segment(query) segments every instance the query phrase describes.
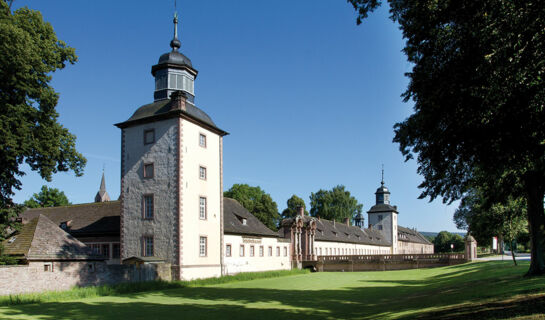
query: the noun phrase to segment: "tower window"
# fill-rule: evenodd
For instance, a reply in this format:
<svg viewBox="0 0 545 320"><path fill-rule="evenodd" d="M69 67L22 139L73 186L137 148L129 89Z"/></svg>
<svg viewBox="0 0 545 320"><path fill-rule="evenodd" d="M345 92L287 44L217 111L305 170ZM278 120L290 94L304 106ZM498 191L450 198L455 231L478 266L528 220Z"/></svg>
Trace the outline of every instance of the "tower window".
<svg viewBox="0 0 545 320"><path fill-rule="evenodd" d="M143 256L153 256L154 252L154 244L153 237L149 236L144 236L143 239Z"/></svg>
<svg viewBox="0 0 545 320"><path fill-rule="evenodd" d="M146 163L148 164L144 164L143 169L143 174L144 178L153 178L154 176L154 164L152 163Z"/></svg>
<svg viewBox="0 0 545 320"><path fill-rule="evenodd" d="M206 197L199 197L199 218L205 220L207 217L207 201Z"/></svg>
<svg viewBox="0 0 545 320"><path fill-rule="evenodd" d="M146 219L153 219L154 215L154 198L153 194L148 194L143 196L143 218Z"/></svg>
<svg viewBox="0 0 545 320"><path fill-rule="evenodd" d="M383 230L383 226L381 225L377 225L377 229L379 230Z"/></svg>
<svg viewBox="0 0 545 320"><path fill-rule="evenodd" d="M383 220L383 215L378 215L378 220L381 221Z"/></svg>
<svg viewBox="0 0 545 320"><path fill-rule="evenodd" d="M202 257L206 257L207 255L207 237L203 236L200 237L199 246L199 256Z"/></svg>
<svg viewBox="0 0 545 320"><path fill-rule="evenodd" d="M155 141L155 130L153 129L147 129L149 130L144 130L144 143L145 145L154 143Z"/></svg>
<svg viewBox="0 0 545 320"><path fill-rule="evenodd" d="M202 147L206 147L206 135L202 134L199 134L199 145Z"/></svg>
<svg viewBox="0 0 545 320"><path fill-rule="evenodd" d="M199 178L203 180L206 180L206 175L207 171L206 173L206 167L200 166L199 169Z"/></svg>

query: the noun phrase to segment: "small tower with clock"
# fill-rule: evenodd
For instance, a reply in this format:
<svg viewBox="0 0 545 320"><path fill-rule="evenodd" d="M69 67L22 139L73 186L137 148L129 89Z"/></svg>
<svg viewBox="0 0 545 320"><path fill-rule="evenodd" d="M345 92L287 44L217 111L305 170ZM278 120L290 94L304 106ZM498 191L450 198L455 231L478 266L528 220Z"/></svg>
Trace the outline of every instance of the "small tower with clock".
<svg viewBox="0 0 545 320"><path fill-rule="evenodd" d="M369 229L370 228L381 231L383 233L387 240L391 242L392 254L397 254L397 214L398 216L397 206L392 206L390 203L390 191L384 184L384 170L382 170L382 176L381 185L375 193L376 197L376 203L368 212Z"/></svg>

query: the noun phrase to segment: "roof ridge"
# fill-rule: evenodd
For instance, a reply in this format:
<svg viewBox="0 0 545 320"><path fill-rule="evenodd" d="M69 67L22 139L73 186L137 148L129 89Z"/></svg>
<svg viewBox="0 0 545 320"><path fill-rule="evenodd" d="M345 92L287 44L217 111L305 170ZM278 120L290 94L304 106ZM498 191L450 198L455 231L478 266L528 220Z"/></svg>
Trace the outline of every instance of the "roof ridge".
<svg viewBox="0 0 545 320"><path fill-rule="evenodd" d="M108 205L112 203L119 202L121 201L117 200L111 200L113 201L99 202L92 202L88 203L74 204L62 206L46 207L31 208L27 208L28 211L45 210L49 210L63 208L69 208L81 206L98 205Z"/></svg>

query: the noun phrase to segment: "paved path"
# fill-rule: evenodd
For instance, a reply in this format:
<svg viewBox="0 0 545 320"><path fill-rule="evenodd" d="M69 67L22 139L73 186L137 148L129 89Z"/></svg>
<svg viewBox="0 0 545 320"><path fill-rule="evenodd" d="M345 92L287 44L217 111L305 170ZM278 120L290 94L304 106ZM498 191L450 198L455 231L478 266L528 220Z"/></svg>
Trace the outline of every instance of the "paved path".
<svg viewBox="0 0 545 320"><path fill-rule="evenodd" d="M487 261L496 260L494 261L500 260L504 260L512 261L512 258L511 253L506 251L506 254L502 255L493 256L480 258L477 258L477 260ZM528 253L517 253L516 256L516 260L519 261L527 260L528 262L530 259L530 254Z"/></svg>

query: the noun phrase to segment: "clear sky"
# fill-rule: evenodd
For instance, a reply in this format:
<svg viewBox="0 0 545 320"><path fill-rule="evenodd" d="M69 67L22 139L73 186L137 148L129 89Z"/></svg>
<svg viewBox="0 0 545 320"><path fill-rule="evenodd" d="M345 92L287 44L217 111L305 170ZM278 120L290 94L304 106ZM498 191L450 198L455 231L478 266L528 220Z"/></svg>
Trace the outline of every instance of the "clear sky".
<svg viewBox="0 0 545 320"><path fill-rule="evenodd" d="M429 199L419 200L421 176L417 175L415 160L405 162L396 144L392 143L394 124L411 115L413 103L403 103L400 96L409 82L403 74L412 68L401 51L404 44L400 30L388 17L387 7L382 7L357 27L354 9L345 0L209 1L179 1L181 51L190 58L199 73L195 83L196 105L209 114L217 125L231 134L224 138L224 190L236 182L260 186L274 198L281 212L292 193L308 202L310 193L342 184L363 204L365 212L375 203L374 192L380 184L381 167L384 163L386 187L390 188L392 204L399 206L399 224L423 231L457 231L451 219L457 203L447 206L438 199L430 203ZM44 19L52 24L59 38L77 50L78 62L54 73L52 84L60 94L58 109L61 123L77 136L77 148L88 160L84 176L77 179L73 173L59 173L48 184L29 170L23 180L23 189L15 194L15 202L25 201L44 184L63 190L72 203L92 202L99 187L101 174L105 167L107 189L112 199L118 199L120 188L120 130L112 125L127 120L138 107L153 101L154 81L150 70L161 54L168 52L173 33L173 1L33 1L15 0L13 7L27 6L42 12Z"/></svg>

